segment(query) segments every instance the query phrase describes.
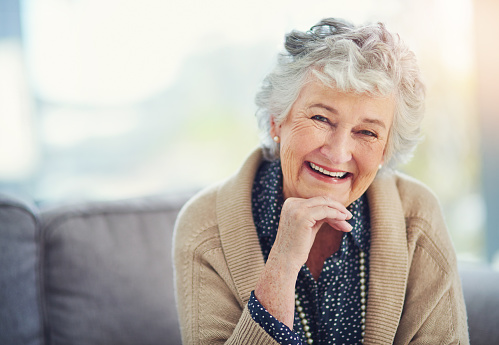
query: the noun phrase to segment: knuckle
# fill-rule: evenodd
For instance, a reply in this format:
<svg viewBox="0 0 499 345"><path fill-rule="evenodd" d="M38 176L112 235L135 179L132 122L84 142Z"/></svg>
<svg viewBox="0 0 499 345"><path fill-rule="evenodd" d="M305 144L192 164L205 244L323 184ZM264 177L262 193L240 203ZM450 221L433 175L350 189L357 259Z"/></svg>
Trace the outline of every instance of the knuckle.
<svg viewBox="0 0 499 345"><path fill-rule="evenodd" d="M294 206L296 204L297 200L298 199L292 198L288 198L284 201L283 205L283 209L284 207L289 208L290 208Z"/></svg>

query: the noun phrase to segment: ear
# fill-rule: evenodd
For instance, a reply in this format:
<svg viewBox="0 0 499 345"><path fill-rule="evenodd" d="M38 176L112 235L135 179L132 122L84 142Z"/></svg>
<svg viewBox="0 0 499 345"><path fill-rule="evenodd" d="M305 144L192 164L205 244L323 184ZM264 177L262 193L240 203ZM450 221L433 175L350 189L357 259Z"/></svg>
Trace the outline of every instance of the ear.
<svg viewBox="0 0 499 345"><path fill-rule="evenodd" d="M383 153L383 155L379 164L378 170L379 169L381 169L385 162L386 150L386 148Z"/></svg>
<svg viewBox="0 0 499 345"><path fill-rule="evenodd" d="M270 123L271 127L270 130L270 134L272 138L276 136L280 136L280 132L281 126L276 123L274 116L271 116L270 119Z"/></svg>

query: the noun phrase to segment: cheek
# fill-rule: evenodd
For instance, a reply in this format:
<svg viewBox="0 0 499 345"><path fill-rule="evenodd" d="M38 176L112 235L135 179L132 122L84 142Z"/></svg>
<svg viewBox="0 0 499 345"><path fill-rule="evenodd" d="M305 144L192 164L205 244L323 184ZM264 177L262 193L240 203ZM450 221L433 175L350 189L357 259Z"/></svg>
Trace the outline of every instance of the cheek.
<svg viewBox="0 0 499 345"><path fill-rule="evenodd" d="M288 172L293 165L293 161L295 161L295 155L291 149L287 146L283 146L285 147L281 147L281 164L283 172Z"/></svg>
<svg viewBox="0 0 499 345"><path fill-rule="evenodd" d="M313 129L308 126L298 124L292 127L289 127L287 131L282 132L280 153L281 163L284 178L289 182L298 180L299 176L304 161L308 153L314 150L314 145L310 139L315 137Z"/></svg>
<svg viewBox="0 0 499 345"><path fill-rule="evenodd" d="M283 177L283 192L285 198L292 196L296 196L296 187L299 179L300 165L301 160L297 152L288 146L282 146L281 149L281 165Z"/></svg>
<svg viewBox="0 0 499 345"><path fill-rule="evenodd" d="M377 172L380 164L382 164L384 149L384 145L380 143L379 145L366 145L363 149L359 150L359 154L357 157L357 162L361 175L360 177L363 179L373 179Z"/></svg>
<svg viewBox="0 0 499 345"><path fill-rule="evenodd" d="M288 181L296 179L294 177L299 174L300 167L302 162L303 156L302 152L298 150L300 146L292 145L294 146L284 145L281 148L281 156L280 154L281 161L281 165L284 178Z"/></svg>
<svg viewBox="0 0 499 345"><path fill-rule="evenodd" d="M281 158L283 162L287 160L291 161L297 159L306 154L309 148L310 144L310 138L316 137L310 127L302 124L297 124L288 127L287 130L283 130L281 140Z"/></svg>

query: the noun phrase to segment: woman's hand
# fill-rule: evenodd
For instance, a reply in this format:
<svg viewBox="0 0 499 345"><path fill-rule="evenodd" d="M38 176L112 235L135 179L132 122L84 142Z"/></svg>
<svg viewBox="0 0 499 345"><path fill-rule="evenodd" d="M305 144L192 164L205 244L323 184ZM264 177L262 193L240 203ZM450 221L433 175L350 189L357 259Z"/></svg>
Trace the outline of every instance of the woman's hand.
<svg viewBox="0 0 499 345"><path fill-rule="evenodd" d="M318 231L326 223L335 230L344 232L348 232L352 230L352 226L346 221L352 217L350 212L346 209L344 205L328 197L321 196L308 199L294 198L287 198L283 205L277 236L271 252L269 256L280 259L287 263L286 265L294 265L298 273L302 265L306 262Z"/></svg>
<svg viewBox="0 0 499 345"><path fill-rule="evenodd" d="M293 329L295 288L296 279L301 266L306 262L318 231L326 223L335 231L349 232L353 227L346 221L352 217L351 213L340 203L328 197L322 196L308 199L294 198L289 198L283 203L277 236L264 269L255 289L255 296L260 302L272 315L292 329Z"/></svg>

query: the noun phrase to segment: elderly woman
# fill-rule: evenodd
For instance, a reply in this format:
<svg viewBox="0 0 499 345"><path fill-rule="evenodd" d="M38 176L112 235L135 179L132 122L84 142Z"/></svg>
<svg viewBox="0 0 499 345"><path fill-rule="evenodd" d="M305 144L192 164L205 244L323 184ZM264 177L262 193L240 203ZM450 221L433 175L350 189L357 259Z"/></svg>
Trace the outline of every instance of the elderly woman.
<svg viewBox="0 0 499 345"><path fill-rule="evenodd" d="M262 147L252 153L238 172L227 181L202 191L185 206L177 222L174 247L178 308L184 344L468 344L466 315L454 251L436 197L420 183L393 170L397 163L406 161L418 142L423 107L424 91L414 54L381 24L356 27L342 20L325 19L306 32L293 31L286 36L285 49L274 71L268 76L257 98L259 123L263 134Z"/></svg>

